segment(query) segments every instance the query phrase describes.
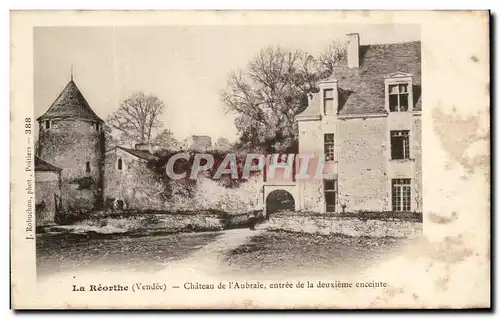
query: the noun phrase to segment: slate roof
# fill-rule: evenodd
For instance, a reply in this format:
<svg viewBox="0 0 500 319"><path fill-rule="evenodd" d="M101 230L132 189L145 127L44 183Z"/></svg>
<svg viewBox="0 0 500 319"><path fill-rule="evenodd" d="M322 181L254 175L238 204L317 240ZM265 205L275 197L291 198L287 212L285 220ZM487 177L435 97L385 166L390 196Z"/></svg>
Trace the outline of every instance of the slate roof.
<svg viewBox="0 0 500 319"><path fill-rule="evenodd" d="M62 169L55 166L43 160L37 156L35 156L35 171L54 171L58 172L62 170Z"/></svg>
<svg viewBox="0 0 500 319"><path fill-rule="evenodd" d="M414 110L421 110L421 41L389 44L365 45L360 46L360 67L349 69L345 64L335 67L333 77L338 80L339 98L339 115L374 114L387 113L385 109L385 77L391 73L402 72L413 74L413 88ZM320 113L320 93L313 93L313 98L310 104L298 117L317 117Z"/></svg>
<svg viewBox="0 0 500 319"><path fill-rule="evenodd" d="M115 147L118 148L134 156L148 161L153 160L157 160L160 159L156 156L152 154L147 151L131 149L122 147L120 146Z"/></svg>
<svg viewBox="0 0 500 319"><path fill-rule="evenodd" d="M72 79L71 80L46 112L36 120L38 121L55 118L71 118L80 119L103 122L93 111L77 86Z"/></svg>

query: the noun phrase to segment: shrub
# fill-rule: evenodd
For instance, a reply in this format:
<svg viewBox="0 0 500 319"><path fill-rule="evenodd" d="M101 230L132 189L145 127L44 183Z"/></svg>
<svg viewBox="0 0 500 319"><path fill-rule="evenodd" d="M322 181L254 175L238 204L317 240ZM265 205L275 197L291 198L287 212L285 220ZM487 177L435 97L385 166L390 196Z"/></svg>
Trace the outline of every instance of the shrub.
<svg viewBox="0 0 500 319"><path fill-rule="evenodd" d="M93 178L88 176L85 177L72 179L70 182L70 183L79 185L78 186L78 190L91 190L94 185L95 184Z"/></svg>
<svg viewBox="0 0 500 319"><path fill-rule="evenodd" d="M72 224L88 219L91 215L91 210L79 209L70 208L66 208L59 211L57 211L54 217L54 221L58 224L63 225L67 225Z"/></svg>
<svg viewBox="0 0 500 319"><path fill-rule="evenodd" d="M104 204L104 208L106 209L110 209L114 207L114 200L115 200L114 198L106 197Z"/></svg>

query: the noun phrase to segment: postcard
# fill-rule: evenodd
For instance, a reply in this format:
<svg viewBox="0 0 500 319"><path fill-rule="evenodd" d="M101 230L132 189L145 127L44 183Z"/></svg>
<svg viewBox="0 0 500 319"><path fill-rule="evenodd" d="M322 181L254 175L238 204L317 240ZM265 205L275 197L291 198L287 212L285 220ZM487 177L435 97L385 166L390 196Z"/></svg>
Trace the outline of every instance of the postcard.
<svg viewBox="0 0 500 319"><path fill-rule="evenodd" d="M11 11L11 287L12 309L457 309L490 307L490 53L488 11Z"/></svg>

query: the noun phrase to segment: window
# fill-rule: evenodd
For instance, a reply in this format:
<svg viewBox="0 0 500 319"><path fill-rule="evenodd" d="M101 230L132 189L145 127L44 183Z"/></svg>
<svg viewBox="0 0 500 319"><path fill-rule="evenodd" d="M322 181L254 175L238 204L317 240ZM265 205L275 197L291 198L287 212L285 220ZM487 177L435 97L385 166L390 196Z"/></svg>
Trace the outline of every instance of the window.
<svg viewBox="0 0 500 319"><path fill-rule="evenodd" d="M51 125L50 120L46 120L45 123L45 129L50 129Z"/></svg>
<svg viewBox="0 0 500 319"><path fill-rule="evenodd" d="M95 127L96 131L100 131L100 127L101 127L100 123L96 122L98 123L95 123Z"/></svg>
<svg viewBox="0 0 500 319"><path fill-rule="evenodd" d="M391 131L391 159L410 159L409 144L409 131Z"/></svg>
<svg viewBox="0 0 500 319"><path fill-rule="evenodd" d="M334 110L334 101L333 89L324 89L323 92L323 101L324 111L325 115L332 114Z"/></svg>
<svg viewBox="0 0 500 319"><path fill-rule="evenodd" d="M390 112L404 112L408 111L409 105L409 84L408 83L404 84L391 84L388 86L389 94L389 106Z"/></svg>
<svg viewBox="0 0 500 319"><path fill-rule="evenodd" d="M122 210L124 209L124 201L122 200L117 200L117 209Z"/></svg>
<svg viewBox="0 0 500 319"><path fill-rule="evenodd" d="M411 211L411 179L392 179L392 210L399 212L404 211L406 212Z"/></svg>
<svg viewBox="0 0 500 319"><path fill-rule="evenodd" d="M325 202L326 204L326 212L335 212L336 196L337 189L336 184L336 180L325 180L324 183Z"/></svg>
<svg viewBox="0 0 500 319"><path fill-rule="evenodd" d="M119 158L117 162L117 168L118 170L122 170L123 166L123 163L121 158Z"/></svg>
<svg viewBox="0 0 500 319"><path fill-rule="evenodd" d="M87 173L91 172L91 169L90 162L86 162L86 171Z"/></svg>
<svg viewBox="0 0 500 319"><path fill-rule="evenodd" d="M327 162L332 161L334 161L334 134L325 134L324 137L324 145L325 159Z"/></svg>

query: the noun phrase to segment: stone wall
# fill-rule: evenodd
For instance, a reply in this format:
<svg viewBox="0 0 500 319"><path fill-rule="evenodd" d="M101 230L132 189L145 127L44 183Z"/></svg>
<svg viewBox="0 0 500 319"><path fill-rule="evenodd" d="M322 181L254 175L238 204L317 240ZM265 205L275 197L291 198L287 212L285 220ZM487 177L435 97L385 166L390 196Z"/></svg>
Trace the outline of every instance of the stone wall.
<svg viewBox="0 0 500 319"><path fill-rule="evenodd" d="M132 227L143 228L149 231L158 231L173 232L183 230L223 230L223 225L217 215L213 214L143 214L137 214L132 217L128 217Z"/></svg>
<svg viewBox="0 0 500 319"><path fill-rule="evenodd" d="M391 112L387 118L387 124L389 132L392 130L409 130L410 155L408 160L389 160L387 173L389 180L391 179L406 178L411 179L411 194L412 198L411 203L411 211L422 211L422 183L421 138L421 118L419 113L399 112ZM390 147L390 138L388 135L389 145ZM386 155L390 158L390 152ZM388 189L390 190L390 185L388 185Z"/></svg>
<svg viewBox="0 0 500 319"><path fill-rule="evenodd" d="M423 194L422 175L423 171L422 162L422 129L421 116L413 116L413 147L412 149L414 153L415 163L415 187L414 191L415 199L415 211L422 212L423 206Z"/></svg>
<svg viewBox="0 0 500 319"><path fill-rule="evenodd" d="M373 211L386 211L391 210L391 178L408 178L412 180L412 193L411 210L422 212L422 191L421 118L418 113L402 112L393 112L387 116L360 118L339 119L332 117L325 117L319 121L299 121L299 152L304 153L316 153L321 154L323 150L323 134L327 133L334 134L334 162L325 164L325 170L333 173L333 178L337 180L337 195L336 212L353 212L366 210ZM304 210L325 213L325 206L323 184L323 180L305 180L299 182L299 209ZM410 130L410 159L402 160L391 160L390 130ZM331 169L326 170L330 165Z"/></svg>
<svg viewBox="0 0 500 319"><path fill-rule="evenodd" d="M63 206L66 208L80 208L89 209L97 207L102 203L102 182L104 147L104 134L102 130L97 131L93 122L69 119L65 120L51 120L51 129L45 129L44 125L40 125L39 139L38 156L49 163L61 168ZM86 163L90 161L90 172L86 172Z"/></svg>
<svg viewBox="0 0 500 319"><path fill-rule="evenodd" d="M322 151L323 145L323 134L320 121L301 121L298 123L299 131L299 153L302 153Z"/></svg>
<svg viewBox="0 0 500 319"><path fill-rule="evenodd" d="M336 139L338 146L338 191L338 202L339 206L345 205L345 211L357 211L362 210L383 211L388 210L390 196L388 186L388 177L386 173L386 165L389 160L388 153L390 146L388 139L388 131L385 118L372 118L368 119L350 119L339 122L339 132Z"/></svg>
<svg viewBox="0 0 500 319"><path fill-rule="evenodd" d="M321 154L323 151L324 133L334 134L335 145L334 150L335 156L334 163L325 165L325 170L328 165L333 165L333 169L327 172L333 172L333 178L337 180L337 196L336 211L342 211L342 206L347 211L356 211L365 210L384 211L390 209L389 179L387 173L387 164L389 160L390 144L386 117L362 119L358 118L341 120L331 117L326 117L321 121L299 122L299 144L300 152L316 152ZM300 189L301 209L324 213L325 209L323 180L310 180L301 182Z"/></svg>
<svg viewBox="0 0 500 319"><path fill-rule="evenodd" d="M53 195L61 196L59 185L59 173L50 171L36 172L35 177L35 207L36 225L54 224L54 219L56 210L55 203L55 196Z"/></svg>
<svg viewBox="0 0 500 319"><path fill-rule="evenodd" d="M265 227L269 230L276 230L326 235L331 234L340 234L349 236L388 237L413 238L418 237L422 232L422 222L408 220L394 219L390 220L370 219L362 219L355 217L341 217L322 215L323 216L300 214L289 212L291 213L287 213L271 215Z"/></svg>
<svg viewBox="0 0 500 319"><path fill-rule="evenodd" d="M119 149L115 149L106 153L104 180L104 191L106 204L113 200L123 200L128 209L160 210L165 208L164 190L164 186L160 181L158 176L155 176L155 172L147 166L147 162L131 155ZM117 164L118 158L122 158L122 169L118 171Z"/></svg>
<svg viewBox="0 0 500 319"><path fill-rule="evenodd" d="M298 181L299 185L299 198L302 198L303 204L300 209L311 211L323 212L324 201L323 196L324 196L323 185L323 180L308 180L304 181Z"/></svg>
<svg viewBox="0 0 500 319"><path fill-rule="evenodd" d="M92 232L104 234L128 234L145 235L159 233L169 233L199 231L218 231L224 229L224 224L222 219L217 214L201 213L145 213L130 211L125 216L123 212L111 216L108 214L101 214L97 213L93 218L70 225L52 227L50 231L70 231L78 233Z"/></svg>

